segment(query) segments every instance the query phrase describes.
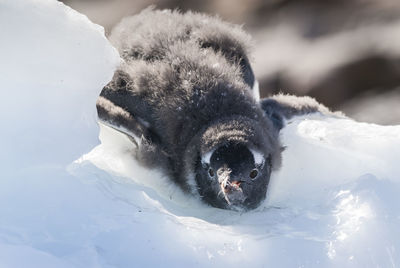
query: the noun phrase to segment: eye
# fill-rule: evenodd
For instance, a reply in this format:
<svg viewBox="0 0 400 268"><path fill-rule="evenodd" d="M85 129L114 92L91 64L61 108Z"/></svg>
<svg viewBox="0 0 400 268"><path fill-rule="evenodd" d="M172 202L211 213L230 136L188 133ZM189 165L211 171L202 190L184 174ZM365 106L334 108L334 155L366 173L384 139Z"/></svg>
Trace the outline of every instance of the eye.
<svg viewBox="0 0 400 268"><path fill-rule="evenodd" d="M251 179L255 179L256 178L258 174L258 170L257 169L253 169L250 173L249 176Z"/></svg>
<svg viewBox="0 0 400 268"><path fill-rule="evenodd" d="M210 177L214 177L215 174L213 169L211 167L208 171Z"/></svg>

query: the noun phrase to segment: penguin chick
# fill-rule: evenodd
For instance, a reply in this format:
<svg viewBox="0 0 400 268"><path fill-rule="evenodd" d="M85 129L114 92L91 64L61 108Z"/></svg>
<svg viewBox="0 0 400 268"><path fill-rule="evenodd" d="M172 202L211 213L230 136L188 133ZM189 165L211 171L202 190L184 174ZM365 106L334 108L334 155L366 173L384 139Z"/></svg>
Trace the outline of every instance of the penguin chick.
<svg viewBox="0 0 400 268"><path fill-rule="evenodd" d="M176 11L146 9L138 15L124 19L112 32L110 40L118 50L123 60L110 83L103 88L97 103L98 114L101 121L127 134L137 145L136 159L147 167L161 169L178 185L185 191L200 196L204 202L219 208L239 210L246 210L255 208L264 200L272 171L280 167L281 155L281 147L278 136L285 116L286 106L274 100L267 99L260 102L257 97L256 83L249 61L249 46L250 38L237 26L223 22L217 18L190 12L183 14Z"/></svg>

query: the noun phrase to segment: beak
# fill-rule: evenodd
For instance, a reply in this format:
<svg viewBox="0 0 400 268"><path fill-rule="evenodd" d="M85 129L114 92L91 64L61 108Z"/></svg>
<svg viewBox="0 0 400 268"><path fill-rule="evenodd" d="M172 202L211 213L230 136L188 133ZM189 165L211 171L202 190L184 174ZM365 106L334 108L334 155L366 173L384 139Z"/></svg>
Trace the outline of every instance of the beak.
<svg viewBox="0 0 400 268"><path fill-rule="evenodd" d="M242 188L240 188L241 182L235 180L231 182L230 180L230 176L226 176L222 178L221 177L220 190L220 195L221 193L224 199L225 199L229 206L234 205L242 204L242 202L246 199L244 194Z"/></svg>
<svg viewBox="0 0 400 268"><path fill-rule="evenodd" d="M240 190L241 181L235 180L231 181L230 176L231 175L227 172L225 172L218 177L220 184L221 190L226 193L228 193L234 191Z"/></svg>

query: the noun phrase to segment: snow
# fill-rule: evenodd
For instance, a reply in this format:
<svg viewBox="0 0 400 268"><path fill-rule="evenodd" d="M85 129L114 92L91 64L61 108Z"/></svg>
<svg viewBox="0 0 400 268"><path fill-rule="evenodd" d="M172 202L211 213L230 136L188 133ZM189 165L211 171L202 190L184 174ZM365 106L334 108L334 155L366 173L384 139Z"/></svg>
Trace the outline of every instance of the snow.
<svg viewBox="0 0 400 268"><path fill-rule="evenodd" d="M18 0L14 1L2 1L0 12L0 24L2 35L0 55L0 76L2 88L0 95L2 101L0 119L3 126L2 131L6 139L1 139L0 161L8 168L13 169L22 161L28 166L43 163L65 165L78 157L82 151L87 151L98 143L98 128L95 123L96 113L93 107L98 91L112 76L112 71L116 63L116 51L110 47L104 36L102 28L89 22L87 18L55 1L31 1ZM53 151L44 148L55 148L61 152L55 157ZM57 146L67 142L70 146Z"/></svg>
<svg viewBox="0 0 400 268"><path fill-rule="evenodd" d="M95 113L95 100L101 89L111 78L120 58L105 38L102 28L91 23L88 19L58 2L49 0L2 1L0 12L0 26L3 35L0 55L1 107L0 156L2 173L0 180L0 267L73 267L218 266L222 265L268 267L395 267L400 265L400 174L398 159L400 152L400 126L381 126L316 115L295 118L282 130L281 139L286 148L283 154L283 166L272 177L267 200L256 210L242 213L207 207L196 198L184 194L157 170L147 170L136 163L132 157L134 146L126 136L105 126L98 126Z"/></svg>

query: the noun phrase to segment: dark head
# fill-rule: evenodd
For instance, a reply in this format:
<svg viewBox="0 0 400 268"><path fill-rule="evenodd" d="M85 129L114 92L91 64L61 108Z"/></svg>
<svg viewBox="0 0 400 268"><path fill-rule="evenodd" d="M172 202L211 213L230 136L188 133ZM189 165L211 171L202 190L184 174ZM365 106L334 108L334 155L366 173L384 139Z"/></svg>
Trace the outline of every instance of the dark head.
<svg viewBox="0 0 400 268"><path fill-rule="evenodd" d="M215 207L238 210L246 210L255 208L265 198L271 172L271 157L263 154L255 149L251 149L242 144L229 143L221 146L212 151L208 152L201 157L201 164L198 165L196 172L196 181L199 188L199 192L204 201Z"/></svg>

